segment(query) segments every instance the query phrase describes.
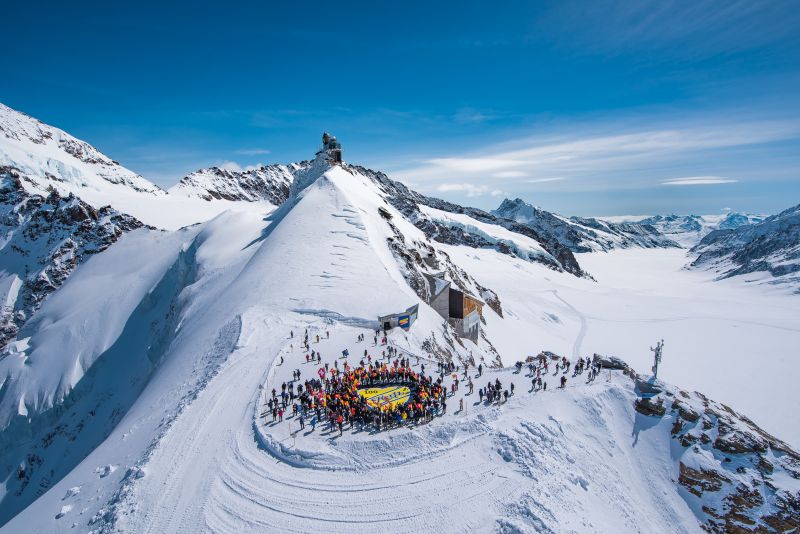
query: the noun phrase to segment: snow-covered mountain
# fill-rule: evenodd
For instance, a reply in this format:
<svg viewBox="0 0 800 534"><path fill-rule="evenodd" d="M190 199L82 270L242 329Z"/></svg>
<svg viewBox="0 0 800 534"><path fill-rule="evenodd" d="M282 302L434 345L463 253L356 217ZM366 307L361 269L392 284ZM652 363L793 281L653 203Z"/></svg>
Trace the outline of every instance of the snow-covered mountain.
<svg viewBox="0 0 800 534"><path fill-rule="evenodd" d="M616 248L642 247L646 248L665 247L675 247L679 245L654 227L648 224L631 222L609 222L593 218L572 217L568 218L548 212L525 202L518 198L513 200L505 199L492 213L498 217L512 220L529 227L543 235L553 236L557 241L574 252L606 251Z"/></svg>
<svg viewBox="0 0 800 534"><path fill-rule="evenodd" d="M305 170L312 163L308 161L287 165L264 165L254 169L239 171L213 167L199 170L185 177L169 190L169 194L200 198L209 201L213 200L248 201L246 202L266 201L276 205L282 204L288 197L291 184L298 172Z"/></svg>
<svg viewBox="0 0 800 534"><path fill-rule="evenodd" d="M253 204L227 201L207 202L198 195L176 194L171 195L139 175L125 168L87 143L77 139L57 128L44 124L36 119L0 104L0 167L5 173L14 172L23 188L29 194L46 197L53 191L66 198L71 194L98 210L107 206L155 227L174 230L183 226L205 221L228 209L253 211L274 208L268 201Z"/></svg>
<svg viewBox="0 0 800 534"><path fill-rule="evenodd" d="M73 137L59 129L46 125L31 117L0 104L0 166L16 168L26 184L37 189L41 193L47 193L50 187L61 189L60 193L74 192L78 190L90 190L107 193L131 190L152 195L165 194L162 190L142 177L123 167L88 144Z"/></svg>
<svg viewBox="0 0 800 534"><path fill-rule="evenodd" d="M3 306L0 316L0 348L15 337L19 329L40 306L47 296L58 289L75 268L91 255L101 252L119 239L124 233L143 226L139 220L106 207L96 209L71 194L62 198L54 188L47 196L28 193L22 183L22 177L17 169L0 168L0 231L3 237L0 243L4 258L0 262L0 296Z"/></svg>
<svg viewBox="0 0 800 534"><path fill-rule="evenodd" d="M557 270L564 270L577 276L590 277L580 267L571 250L552 233L538 232L526 225L505 219L475 208L461 206L442 200L421 195L399 182L391 180L383 173L357 166L353 170L371 178L386 195L387 201L400 211L430 238L438 242L454 245L465 245L476 248L493 248L503 253L515 255L527 260L539 262Z"/></svg>
<svg viewBox="0 0 800 534"><path fill-rule="evenodd" d="M746 225L755 224L764 220L765 216L739 213L734 212L718 215L660 215L639 219L637 223L654 227L660 233L672 239L688 249L694 246L707 234L717 229L733 229Z"/></svg>
<svg viewBox="0 0 800 534"><path fill-rule="evenodd" d="M796 529L800 510L800 434L794 422L773 408L779 400L789 414L800 408L796 397L767 395L790 390L793 366L776 349L800 342L785 296L756 293L753 288L708 283L701 273L680 270L683 251L672 248L613 250L608 254L574 254L556 235L492 214L420 195L376 170L331 162L322 151L316 159L293 169L288 194L280 206L259 196L260 186L218 176L199 178L181 194L120 190L119 197L157 198L147 209L189 210L171 221L218 213L183 228L168 227L115 208L97 208L80 195L92 187L35 197L17 165L6 171L9 223L3 261L26 262L27 269L0 264L6 274L40 271L68 274L25 320L0 356L0 527L3 532L199 532L319 531L692 532L742 529L776 531ZM332 432L325 421L301 431L291 410L273 423L264 402L273 389L302 386L322 371L384 360L387 348L376 335L377 318L419 307L410 330L392 329L386 339L416 372L441 379L451 391L445 415L380 432L369 426ZM461 334L430 302L432 276L443 276L453 288L483 302L476 342ZM720 394L725 405L657 380L653 389L638 373L650 367L648 344L665 335L669 352L661 375L688 381L687 387ZM549 388L533 389L527 365L518 372L512 363L542 352L551 365L540 374ZM476 392L496 380L517 386L506 402L480 403ZM619 354L632 364L598 356L605 369L597 375L574 371L579 359L595 352ZM742 363L752 357L755 341L776 376L758 379ZM729 401L756 412L755 423L726 405ZM442 361L459 365L456 374L434 372ZM572 361L570 372L555 366L554 352ZM242 201L215 197L220 190L243 192ZM719 338L719 348L696 342L707 336ZM317 366L308 361L311 348L322 359ZM707 369L726 371L726 381Z"/></svg>
<svg viewBox="0 0 800 534"><path fill-rule="evenodd" d="M721 229L710 232L690 251L698 256L692 263L692 267L714 271L720 278L728 278L739 275L761 273L767 277L758 279L773 284L788 284L795 287L800 291L800 225L800 204L765 219L759 223L734 226L728 225Z"/></svg>

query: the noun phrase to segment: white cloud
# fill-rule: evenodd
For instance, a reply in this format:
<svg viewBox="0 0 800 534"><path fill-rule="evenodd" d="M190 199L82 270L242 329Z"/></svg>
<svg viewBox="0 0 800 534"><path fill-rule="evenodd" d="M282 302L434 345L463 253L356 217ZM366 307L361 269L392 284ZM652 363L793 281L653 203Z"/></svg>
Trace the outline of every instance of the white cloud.
<svg viewBox="0 0 800 534"><path fill-rule="evenodd" d="M243 166L238 163L230 160L226 160L216 166L219 168L234 172L245 172L258 169L265 165L262 163L257 163L253 165L247 165Z"/></svg>
<svg viewBox="0 0 800 534"><path fill-rule="evenodd" d="M477 123L482 123L496 118L494 115L471 108L461 108L453 117L455 122L464 124Z"/></svg>
<svg viewBox="0 0 800 534"><path fill-rule="evenodd" d="M493 177L498 178L519 178L526 177L527 173L523 171L500 171L492 174Z"/></svg>
<svg viewBox="0 0 800 534"><path fill-rule="evenodd" d="M248 148L246 149L240 149L235 151L236 154L241 155L249 156L264 155L270 154L272 152L268 149L258 148Z"/></svg>
<svg viewBox="0 0 800 534"><path fill-rule="evenodd" d="M526 180L526 183L532 183L530 184L551 182L560 181L566 180L566 177L547 177L545 178L541 178L529 180Z"/></svg>
<svg viewBox="0 0 800 534"><path fill-rule="evenodd" d="M499 190L493 190L487 186L478 186L468 183L444 183L436 187L436 190L440 192L460 192L465 193L467 197L475 197L490 194L493 196L498 196L503 194L503 192Z"/></svg>
<svg viewBox="0 0 800 534"><path fill-rule="evenodd" d="M661 185L677 186L706 185L733 183L739 182L738 180L725 177L713 176L698 176L694 177L687 177L670 179L662 181Z"/></svg>
<svg viewBox="0 0 800 534"><path fill-rule="evenodd" d="M509 167L518 166L525 163L516 160L489 158L463 158L453 157L451 158L438 158L427 160L426 163L449 170L470 173L485 172Z"/></svg>
<svg viewBox="0 0 800 534"><path fill-rule="evenodd" d="M235 172L242 172L243 168L237 163L233 161L226 160L217 165L221 169L227 170Z"/></svg>
<svg viewBox="0 0 800 534"><path fill-rule="evenodd" d="M530 184L567 181L571 190L589 191L652 187L654 175L662 175L665 169L682 169L691 178L703 178L690 175L692 167L702 164L706 154L718 158L726 151L741 147L751 147L800 138L800 120L793 117L770 120L715 115L688 117L658 117L648 122L638 120L634 123L612 120L563 127L535 137L525 136L503 143L483 146L476 150L419 160L420 164L392 170L393 175L434 189L439 184L487 183L487 193L501 184L504 189L524 188ZM670 185L699 185L703 182L692 181L687 183L679 182ZM720 182L720 177L712 177L715 184ZM734 161L734 155L722 161Z"/></svg>

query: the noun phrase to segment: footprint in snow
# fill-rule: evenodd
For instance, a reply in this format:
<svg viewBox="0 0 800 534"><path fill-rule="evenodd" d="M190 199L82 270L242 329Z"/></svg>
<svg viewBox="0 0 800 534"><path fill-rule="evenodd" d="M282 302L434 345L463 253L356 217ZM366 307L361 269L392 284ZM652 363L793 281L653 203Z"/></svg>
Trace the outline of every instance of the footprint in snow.
<svg viewBox="0 0 800 534"><path fill-rule="evenodd" d="M583 490L588 491L589 482L586 479L582 477L576 477L572 479L573 483L581 486Z"/></svg>
<svg viewBox="0 0 800 534"><path fill-rule="evenodd" d="M61 509L59 513L55 516L55 519L59 519L61 518L71 511L72 507L71 505L64 505Z"/></svg>
<svg viewBox="0 0 800 534"><path fill-rule="evenodd" d="M107 476L116 471L117 468L118 467L110 464L96 468L95 472L99 475L100 478L103 478Z"/></svg>
<svg viewBox="0 0 800 534"><path fill-rule="evenodd" d="M65 500L76 495L80 493L81 487L82 486L74 486L76 487L69 488L62 499L63 500Z"/></svg>

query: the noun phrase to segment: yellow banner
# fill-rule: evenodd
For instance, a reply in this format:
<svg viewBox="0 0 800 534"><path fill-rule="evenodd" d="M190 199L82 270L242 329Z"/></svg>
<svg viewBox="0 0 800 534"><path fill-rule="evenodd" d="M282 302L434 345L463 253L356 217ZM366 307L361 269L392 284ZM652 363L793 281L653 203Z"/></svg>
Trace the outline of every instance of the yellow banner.
<svg viewBox="0 0 800 534"><path fill-rule="evenodd" d="M367 401L367 404L374 407L382 407L387 406L392 409L407 402L410 394L410 389L405 386L394 386L382 388L367 388L358 390L358 394Z"/></svg>

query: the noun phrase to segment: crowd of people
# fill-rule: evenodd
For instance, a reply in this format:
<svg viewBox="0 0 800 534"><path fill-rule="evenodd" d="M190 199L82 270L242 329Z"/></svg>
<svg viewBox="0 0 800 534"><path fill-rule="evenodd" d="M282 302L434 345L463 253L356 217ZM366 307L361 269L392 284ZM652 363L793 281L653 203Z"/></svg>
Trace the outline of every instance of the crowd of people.
<svg viewBox="0 0 800 534"><path fill-rule="evenodd" d="M419 371L415 371L408 356L399 356L396 348L386 344L386 335L376 331L373 341L377 347L379 340L385 347L380 356L373 359L366 348L358 366L351 367L347 360L350 355L347 349L342 351L343 364L340 370L339 359L334 360L333 367L326 362L323 367L321 354L313 349L305 355L305 362L319 366L316 377L301 381L301 371L297 369L292 372L292 380L281 385L280 392L275 387L266 402L267 410L261 415L266 417L271 413L273 422L282 422L288 408L303 430L309 422L312 432L318 424L327 424L331 432L342 434L345 428L368 428L380 430L408 424L421 424L447 412L448 389L444 383L445 377L451 377L450 396L455 396L461 382L466 384L468 396L472 394L474 385L468 370L471 365L477 372L475 378L483 377L483 362L477 365L472 361L462 361L460 365L453 362L437 362L435 375L426 375L425 363L415 356ZM550 366L555 366L554 376L560 374L560 388L566 387L568 373L572 365L569 360L547 353L542 353L516 365L518 375L526 363L532 383L531 391L546 390ZM508 401L509 397L514 395L514 383L505 388L498 377L478 390L479 403L494 404ZM588 383L599 373L600 362L580 357L574 367L573 378L588 369ZM363 393L367 388L396 388L384 395L381 391L373 392L369 397ZM302 348L310 350L309 335L307 330L302 341ZM463 397L459 405L459 412L464 410ZM357 342L364 341L364 334L359 334ZM460 366L463 370L463 378L459 379ZM324 338L329 339L331 335L326 330ZM315 339L318 344L321 336L315 334Z"/></svg>
<svg viewBox="0 0 800 534"><path fill-rule="evenodd" d="M346 361L340 370L338 360L334 361L334 366L326 365L318 369L318 376L301 382L301 374L298 369L292 372L292 381L282 383L280 392L274 388L267 404L268 409L263 415L271 413L273 421L280 422L289 406L302 429L308 421L313 429L324 420L330 427L331 431L337 430L341 434L345 428L369 426L378 430L405 424L425 422L446 412L446 391L442 384L442 377L435 378L426 375L413 369L407 357L396 357L396 352L390 347L383 355L388 361L374 361L365 351L365 357L368 361L362 360L358 366L352 368ZM358 393L360 389L393 386L407 388L408 393L406 402L396 402L379 394L369 398ZM307 355L306 361L320 363L322 358L319 353ZM348 351L343 351L343 359L350 355Z"/></svg>

